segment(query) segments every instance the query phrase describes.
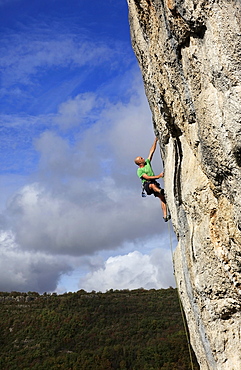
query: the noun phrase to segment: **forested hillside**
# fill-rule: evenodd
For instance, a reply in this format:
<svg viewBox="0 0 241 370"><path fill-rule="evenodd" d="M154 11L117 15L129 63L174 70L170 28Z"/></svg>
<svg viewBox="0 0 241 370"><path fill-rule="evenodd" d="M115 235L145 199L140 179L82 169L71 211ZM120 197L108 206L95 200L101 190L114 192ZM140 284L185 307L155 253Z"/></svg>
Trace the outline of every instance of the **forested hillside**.
<svg viewBox="0 0 241 370"><path fill-rule="evenodd" d="M111 290L105 293L88 293L82 290L75 293L68 293L61 295L53 295L33 293L0 293L0 343L1 349L0 366L1 370L28 369L47 369L104 370L112 369L151 370L157 369L174 370L187 370L192 368L181 314L176 289L169 288L158 290L145 290L141 289L130 291L126 290L118 291ZM195 370L199 368L192 353Z"/></svg>

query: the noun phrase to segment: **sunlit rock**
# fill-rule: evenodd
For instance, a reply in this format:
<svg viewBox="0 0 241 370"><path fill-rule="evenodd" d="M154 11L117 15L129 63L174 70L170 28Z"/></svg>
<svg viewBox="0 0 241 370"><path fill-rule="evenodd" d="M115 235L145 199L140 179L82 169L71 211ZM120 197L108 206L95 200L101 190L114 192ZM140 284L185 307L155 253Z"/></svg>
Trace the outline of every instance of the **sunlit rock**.
<svg viewBox="0 0 241 370"><path fill-rule="evenodd" d="M241 86L241 8L240 1L216 0L127 0L129 8L129 16L133 48L136 54L142 73L147 96L153 115L154 131L159 135L161 152L165 168L165 189L175 231L179 241L175 256L175 270L178 286L188 323L192 345L200 365L201 369L236 370L241 369L241 274Z"/></svg>

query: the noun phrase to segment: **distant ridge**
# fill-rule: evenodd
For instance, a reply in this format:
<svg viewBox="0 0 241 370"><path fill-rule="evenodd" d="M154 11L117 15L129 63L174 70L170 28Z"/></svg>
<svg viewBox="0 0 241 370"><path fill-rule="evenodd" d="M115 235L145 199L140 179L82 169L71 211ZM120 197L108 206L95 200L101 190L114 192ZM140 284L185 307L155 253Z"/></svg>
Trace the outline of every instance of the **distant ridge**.
<svg viewBox="0 0 241 370"><path fill-rule="evenodd" d="M60 295L47 293L40 295L34 292L24 293L0 293L0 343L1 347L0 366L1 370L24 369L76 369L97 370L118 369L147 370L156 369L189 370L190 362L187 343L180 311L176 289L169 288L158 290L110 290L105 293L79 291L75 293L67 293ZM194 357L195 369L199 368Z"/></svg>

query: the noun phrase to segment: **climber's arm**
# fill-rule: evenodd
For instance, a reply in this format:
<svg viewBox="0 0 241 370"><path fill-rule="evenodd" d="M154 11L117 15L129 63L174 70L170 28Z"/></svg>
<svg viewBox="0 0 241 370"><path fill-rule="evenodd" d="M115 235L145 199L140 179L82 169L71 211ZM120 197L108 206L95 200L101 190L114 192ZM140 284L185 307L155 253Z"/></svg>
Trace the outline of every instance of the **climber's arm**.
<svg viewBox="0 0 241 370"><path fill-rule="evenodd" d="M154 180L158 179L162 177L164 177L164 173L163 172L158 175L150 176L148 176L148 175L144 173L143 175L142 173L142 178L143 178L148 181L149 180Z"/></svg>
<svg viewBox="0 0 241 370"><path fill-rule="evenodd" d="M148 158L151 162L154 152L155 152L158 139L156 137L154 141L154 142L150 150L148 157Z"/></svg>

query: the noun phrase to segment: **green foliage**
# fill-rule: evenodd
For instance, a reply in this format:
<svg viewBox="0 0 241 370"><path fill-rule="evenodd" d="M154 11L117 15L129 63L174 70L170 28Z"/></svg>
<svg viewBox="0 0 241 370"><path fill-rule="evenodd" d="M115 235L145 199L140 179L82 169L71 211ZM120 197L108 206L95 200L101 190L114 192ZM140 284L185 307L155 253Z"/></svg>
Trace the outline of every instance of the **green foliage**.
<svg viewBox="0 0 241 370"><path fill-rule="evenodd" d="M0 293L0 344L1 348L0 365L1 370L28 369L101 370L116 369L129 370L187 370L191 369L190 358L179 305L176 288L156 290L143 290L145 289L116 291L111 290L105 293L87 292L81 290L76 293L71 293L60 295L42 295L32 292L22 294L17 292L9 293ZM192 353L195 370L199 368Z"/></svg>

